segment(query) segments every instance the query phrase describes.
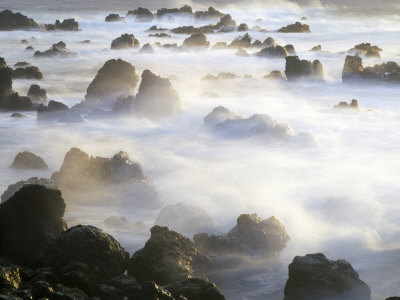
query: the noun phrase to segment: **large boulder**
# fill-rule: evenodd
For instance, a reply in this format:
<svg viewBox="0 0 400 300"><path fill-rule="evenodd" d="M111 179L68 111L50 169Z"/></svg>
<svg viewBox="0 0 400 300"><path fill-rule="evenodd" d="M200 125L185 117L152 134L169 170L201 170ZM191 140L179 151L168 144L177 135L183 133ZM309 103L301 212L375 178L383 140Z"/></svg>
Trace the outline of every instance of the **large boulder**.
<svg viewBox="0 0 400 300"><path fill-rule="evenodd" d="M140 282L149 281L153 281L161 285L170 284L177 281L184 280L193 277L205 277L204 273L212 264L210 258L199 251L191 240L178 233L171 231L166 227L154 226L151 230L151 236L143 248L134 253L130 261L128 269L128 274L132 275Z"/></svg>
<svg viewBox="0 0 400 300"><path fill-rule="evenodd" d="M321 62L318 60L314 60L313 62L306 60L301 60L296 56L287 56L286 58L285 73L288 80L308 79L319 80L323 80L323 68Z"/></svg>
<svg viewBox="0 0 400 300"><path fill-rule="evenodd" d="M169 79L160 77L149 70L145 70L142 74L142 80L139 89L139 91L134 102L134 111L136 115L147 118L156 119L175 114L181 111L181 102L177 91L173 88Z"/></svg>
<svg viewBox="0 0 400 300"><path fill-rule="evenodd" d="M38 26L38 25L34 20L23 15L19 13L14 13L10 10L4 10L0 12L0 30L6 30L27 29L34 28Z"/></svg>
<svg viewBox="0 0 400 300"><path fill-rule="evenodd" d="M8 257L14 259L21 264L34 265L40 265L46 259L46 255L54 242L67 227L66 223L63 218L65 210L65 203L59 190L49 189L42 185L30 185L24 186L6 201L0 204L0 256Z"/></svg>
<svg viewBox="0 0 400 300"><path fill-rule="evenodd" d="M220 291L215 284L206 280L195 278L191 278L179 282L175 282L171 284L164 286L163 288L170 292L175 299L180 299L181 295L189 300L225 300L224 295Z"/></svg>
<svg viewBox="0 0 400 300"><path fill-rule="evenodd" d="M65 19L61 22L58 20L55 21L55 24L48 24L44 25L45 29L49 31L59 30L66 31L75 31L79 30L79 25L77 21L74 20L76 19L71 18L73 19Z"/></svg>
<svg viewBox="0 0 400 300"><path fill-rule="evenodd" d="M322 253L317 254L309 254L305 256L296 256L293 261L289 266L289 278L287 281L284 292L285 294L284 300L330 300L334 299L347 300L369 300L371 292L367 284L359 279L359 275L353 268L350 263L344 260L339 260L335 261L327 259Z"/></svg>
<svg viewBox="0 0 400 300"><path fill-rule="evenodd" d="M210 42L208 41L207 40L206 36L202 33L193 33L192 35L184 40L183 45L185 47L203 47L207 48L210 46Z"/></svg>
<svg viewBox="0 0 400 300"><path fill-rule="evenodd" d="M6 97L12 94L13 93L12 86L12 69L4 66L0 68L0 101L1 99L1 98Z"/></svg>
<svg viewBox="0 0 400 300"><path fill-rule="evenodd" d="M134 66L123 60L119 59L117 60L113 59L108 61L104 64L88 87L87 90L85 105L90 107L107 106L111 106L119 96L132 96L138 81L138 77Z"/></svg>
<svg viewBox="0 0 400 300"><path fill-rule="evenodd" d="M47 102L47 95L46 90L41 88L40 86L36 84L32 84L29 89L27 95L32 101L36 102L43 103Z"/></svg>
<svg viewBox="0 0 400 300"><path fill-rule="evenodd" d="M136 9L128 11L128 16L134 16L136 17L136 21L141 22L149 22L153 20L154 16L152 12L149 9L140 7Z"/></svg>
<svg viewBox="0 0 400 300"><path fill-rule="evenodd" d="M28 151L24 151L17 154L11 166L12 168L21 169L48 169L48 167L44 160L40 156L36 155L33 153Z"/></svg>
<svg viewBox="0 0 400 300"><path fill-rule="evenodd" d="M296 23L288 25L283 27L278 30L279 32L288 33L296 33L311 32L310 29L309 25L305 24L301 24L300 22L296 22Z"/></svg>
<svg viewBox="0 0 400 300"><path fill-rule="evenodd" d="M133 34L122 34L121 36L113 40L111 44L111 49L121 49L132 48L136 48L140 47L140 43L135 37Z"/></svg>
<svg viewBox="0 0 400 300"><path fill-rule="evenodd" d="M229 46L229 47L236 48L249 48L251 47L251 43L252 39L250 35L247 32L244 36L240 36L233 40Z"/></svg>

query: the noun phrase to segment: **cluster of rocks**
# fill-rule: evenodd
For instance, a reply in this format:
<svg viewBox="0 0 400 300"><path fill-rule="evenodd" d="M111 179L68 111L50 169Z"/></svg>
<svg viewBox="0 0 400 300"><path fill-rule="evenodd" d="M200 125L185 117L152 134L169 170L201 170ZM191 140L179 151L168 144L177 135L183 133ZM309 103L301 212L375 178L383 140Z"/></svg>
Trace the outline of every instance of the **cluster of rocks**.
<svg viewBox="0 0 400 300"><path fill-rule="evenodd" d="M336 105L333 107L336 109L346 109L359 110L359 105L358 100L354 99L350 102L352 103L348 103L344 101L340 102Z"/></svg>
<svg viewBox="0 0 400 300"><path fill-rule="evenodd" d="M315 80L323 80L324 76L323 71L323 66L319 60L314 60L313 62L306 60L301 60L296 56L286 56L285 74L288 80L310 79Z"/></svg>
<svg viewBox="0 0 400 300"><path fill-rule="evenodd" d="M111 49L121 49L132 48L136 48L140 47L140 43L135 37L133 34L122 34L121 36L113 40L111 44Z"/></svg>
<svg viewBox="0 0 400 300"><path fill-rule="evenodd" d="M28 66L26 67L19 67L13 70L12 75L13 79L34 79L39 80L43 79L43 75L37 66Z"/></svg>
<svg viewBox="0 0 400 300"><path fill-rule="evenodd" d="M383 50L377 46L372 46L371 43L363 43L356 45L348 51L353 55L363 55L367 57L373 57L380 58L380 52L384 51Z"/></svg>
<svg viewBox="0 0 400 300"><path fill-rule="evenodd" d="M20 13L14 13L10 10L4 10L0 12L0 30L9 30L26 29L30 29L38 27L38 24L32 19L25 16Z"/></svg>
<svg viewBox="0 0 400 300"><path fill-rule="evenodd" d="M309 25L300 23L301 22L296 22L296 23L285 26L279 29L278 32L287 33L298 33L311 32Z"/></svg>
<svg viewBox="0 0 400 300"><path fill-rule="evenodd" d="M45 24L44 26L46 30L51 31L57 30L66 31L75 31L79 30L79 24L76 20L72 18L73 19L64 19L61 23L60 20L55 20L55 24Z"/></svg>
<svg viewBox="0 0 400 300"><path fill-rule="evenodd" d="M69 57L76 56L76 53L67 51L67 44L62 41L59 42L55 44L53 44L51 48L45 51L35 51L34 54L35 59L36 58L49 57L58 57L65 58Z"/></svg>

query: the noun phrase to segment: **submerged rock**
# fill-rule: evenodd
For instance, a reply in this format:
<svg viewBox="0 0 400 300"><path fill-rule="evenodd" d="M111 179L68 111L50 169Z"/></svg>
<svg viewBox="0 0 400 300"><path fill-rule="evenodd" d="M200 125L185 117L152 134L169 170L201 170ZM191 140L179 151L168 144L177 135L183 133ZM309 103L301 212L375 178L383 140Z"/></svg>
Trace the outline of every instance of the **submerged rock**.
<svg viewBox="0 0 400 300"><path fill-rule="evenodd" d="M149 54L154 53L154 50L152 46L148 43L144 45L143 46L139 51L139 53L147 53Z"/></svg>
<svg viewBox="0 0 400 300"><path fill-rule="evenodd" d="M34 20L23 15L19 13L14 13L10 10L4 10L0 12L0 30L7 30L26 29L30 29L38 27L38 25Z"/></svg>
<svg viewBox="0 0 400 300"><path fill-rule="evenodd" d="M1 196L1 203L5 202L6 201L10 198L19 190L23 187L25 186L32 185L41 185L47 187L45 188L54 189L58 189L57 187L52 180L44 178L33 177L26 180L22 180L8 186L7 190L5 190Z"/></svg>
<svg viewBox="0 0 400 300"><path fill-rule="evenodd" d="M223 32L234 31L236 26L236 21L230 16L232 15L227 14L227 15L222 16L219 22L214 26L214 28Z"/></svg>
<svg viewBox="0 0 400 300"><path fill-rule="evenodd" d="M296 23L288 25L279 29L278 31L280 32L287 33L296 33L311 32L309 25L305 24L301 24L300 22L296 22Z"/></svg>
<svg viewBox="0 0 400 300"><path fill-rule="evenodd" d="M295 55L296 53L294 46L290 44L286 45L284 47L290 56L291 55Z"/></svg>
<svg viewBox="0 0 400 300"><path fill-rule="evenodd" d="M191 36L184 40L183 45L183 46L188 47L203 47L207 48L210 46L210 42L208 41L207 40L206 36L202 33L195 33L191 35Z"/></svg>
<svg viewBox="0 0 400 300"><path fill-rule="evenodd" d="M301 60L296 56L287 56L286 59L285 73L288 80L307 79L319 80L323 80L323 68L321 62L318 60L314 60L313 62L306 60Z"/></svg>
<svg viewBox="0 0 400 300"><path fill-rule="evenodd" d="M136 48L140 47L140 42L135 38L133 34L122 34L121 36L113 40L111 44L111 49L121 49L132 48Z"/></svg>
<svg viewBox="0 0 400 300"><path fill-rule="evenodd" d="M28 151L24 151L17 154L11 166L12 168L21 169L48 169L48 167L44 160L40 156L36 155L33 153Z"/></svg>
<svg viewBox="0 0 400 300"><path fill-rule="evenodd" d="M124 22L125 20L125 18L120 16L117 14L109 14L107 17L106 15L105 22Z"/></svg>
<svg viewBox="0 0 400 300"><path fill-rule="evenodd" d="M71 18L73 19L65 19L61 22L58 20L55 21L55 24L47 24L45 25L45 29L49 31L59 30L68 31L75 31L79 30L79 25L77 21L74 20L76 19Z"/></svg>
<svg viewBox="0 0 400 300"><path fill-rule="evenodd" d="M153 14L149 9L140 7L136 9L132 11L133 10L129 10L127 15L130 16L132 16L131 15L136 17L136 21L143 22L149 22L153 20L154 16Z"/></svg>
<svg viewBox="0 0 400 300"><path fill-rule="evenodd" d="M160 18L164 17L165 15L182 14L193 14L191 6L185 5L180 8L174 8L170 9L166 8L162 8L157 10L157 17Z"/></svg>
<svg viewBox="0 0 400 300"><path fill-rule="evenodd" d="M296 256L293 261L289 266L289 278L286 283L284 300L328 300L332 299L355 300L369 300L371 292L367 284L360 280L358 274L348 262L344 260L339 260L335 261L327 259L323 254L309 254L305 256Z"/></svg>
<svg viewBox="0 0 400 300"><path fill-rule="evenodd" d="M384 51L383 50L377 46L372 46L371 43L363 43L356 45L351 49L348 52L354 55L364 55L367 57L375 57L380 58L380 52Z"/></svg>
<svg viewBox="0 0 400 300"><path fill-rule="evenodd" d="M43 79L43 75L37 66L29 66L27 67L20 67L15 69L12 73L12 77L15 79L35 79L39 80Z"/></svg>
<svg viewBox="0 0 400 300"><path fill-rule="evenodd" d="M43 103L47 102L47 94L45 89L40 88L40 86L36 84L32 84L29 89L27 95L32 101L37 102L43 102Z"/></svg>

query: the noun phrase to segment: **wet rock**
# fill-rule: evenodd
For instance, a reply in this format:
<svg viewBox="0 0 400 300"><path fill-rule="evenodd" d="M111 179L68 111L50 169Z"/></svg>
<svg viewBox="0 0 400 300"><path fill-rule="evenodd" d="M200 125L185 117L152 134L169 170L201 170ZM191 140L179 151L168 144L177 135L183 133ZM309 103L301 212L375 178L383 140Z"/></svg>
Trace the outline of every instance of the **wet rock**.
<svg viewBox="0 0 400 300"><path fill-rule="evenodd" d="M358 300L366 300L370 299L370 289L364 282L359 279L359 275L347 261L343 260L339 260L335 261L327 259L323 254L309 254L305 256L296 256L293 261L289 266L289 276L285 288L285 300L309 300L318 299L322 300L333 299Z"/></svg>
<svg viewBox="0 0 400 300"><path fill-rule="evenodd" d="M128 16L134 16L136 17L136 21L143 22L149 22L153 20L154 19L154 15L153 14L149 9L140 7L136 9L128 11Z"/></svg>
<svg viewBox="0 0 400 300"><path fill-rule="evenodd" d="M84 122L78 111L70 109L63 103L52 100L50 100L47 106L40 104L37 108L37 121L52 121L66 123Z"/></svg>
<svg viewBox="0 0 400 300"><path fill-rule="evenodd" d="M70 299L77 300L89 300L89 297L81 290L75 287L73 288L67 287L60 284L55 285L55 291L53 295L53 299L56 300L72 300Z"/></svg>
<svg viewBox="0 0 400 300"><path fill-rule="evenodd" d="M38 27L38 25L34 20L23 15L19 13L14 13L10 10L4 10L0 12L0 30L8 30L25 29L29 29Z"/></svg>
<svg viewBox="0 0 400 300"><path fill-rule="evenodd" d="M238 48L247 48L251 47L251 36L247 33L243 36L241 36L232 41L229 47Z"/></svg>
<svg viewBox="0 0 400 300"><path fill-rule="evenodd" d="M44 178L33 177L26 180L22 180L8 186L7 190L5 190L1 196L1 203L5 202L15 194L15 192L19 191L22 187L30 185L40 185L44 186L49 189L58 189L57 187L52 180Z"/></svg>
<svg viewBox="0 0 400 300"><path fill-rule="evenodd" d="M154 34L149 34L150 37L155 37L162 38L169 37L167 38L171 37L171 35L164 33L158 33Z"/></svg>
<svg viewBox="0 0 400 300"><path fill-rule="evenodd" d="M48 167L44 160L39 156L34 154L34 153L28 151L24 151L17 154L11 166L12 168L21 169L48 169Z"/></svg>
<svg viewBox="0 0 400 300"><path fill-rule="evenodd" d="M243 57L247 57L250 56L248 52L244 49L240 47L235 54L237 56Z"/></svg>
<svg viewBox="0 0 400 300"><path fill-rule="evenodd" d="M12 73L12 77L15 79L35 79L39 80L43 79L43 75L40 71L38 67L34 66L29 66L27 67L20 67L15 69Z"/></svg>
<svg viewBox="0 0 400 300"><path fill-rule="evenodd" d="M109 14L107 17L106 15L105 22L124 22L125 20L125 18L120 16L117 14Z"/></svg>
<svg viewBox="0 0 400 300"><path fill-rule="evenodd" d="M312 52L318 52L322 51L322 46L320 45L316 45L318 46L315 46L311 49L309 50Z"/></svg>
<svg viewBox="0 0 400 300"><path fill-rule="evenodd" d="M121 49L132 48L136 48L140 47L140 42L135 38L133 34L122 34L121 36L113 40L111 44L111 49Z"/></svg>
<svg viewBox="0 0 400 300"><path fill-rule="evenodd" d="M31 265L39 265L43 263L47 252L53 244L55 240L67 227L63 217L65 210L65 203L59 190L49 189L42 185L27 185L15 192L13 196L6 201L0 204L0 239L2 242L0 248L0 255L6 257L12 258L22 264Z"/></svg>
<svg viewBox="0 0 400 300"><path fill-rule="evenodd" d="M273 70L275 71L271 71L269 75L264 76L265 79L274 79L283 80L287 80L287 79L284 73L278 70Z"/></svg>
<svg viewBox="0 0 400 300"><path fill-rule="evenodd" d="M204 19L202 20L211 19L219 19L225 16L226 15L221 12L220 12L213 7L209 7L207 11L196 11L194 14L195 18L198 19Z"/></svg>
<svg viewBox="0 0 400 300"><path fill-rule="evenodd" d="M45 51L35 51L34 56L35 58L42 57L54 57L58 56L63 58L65 57L69 57L76 56L76 53L70 52L67 51L66 45L64 42L60 41L59 43L53 44L51 48Z"/></svg>
<svg viewBox="0 0 400 300"><path fill-rule="evenodd" d="M75 31L79 30L79 25L77 21L74 20L76 19L71 18L73 19L65 19L61 22L58 20L55 21L55 24L48 24L44 25L46 30L51 31L57 30L68 31Z"/></svg>
<svg viewBox="0 0 400 300"><path fill-rule="evenodd" d="M151 230L151 236L143 248L134 253L130 261L128 269L128 274L136 278L138 282L153 281L160 285L170 284L177 281L184 280L193 277L204 277L204 270L208 268L211 264L210 258L202 253L197 249L191 240L175 232L170 230L166 227L154 226Z"/></svg>
<svg viewBox="0 0 400 300"><path fill-rule="evenodd" d="M238 26L238 30L239 32L248 31L249 29L248 25L246 23L242 23Z"/></svg>
<svg viewBox="0 0 400 300"><path fill-rule="evenodd" d="M295 24L291 24L286 26L279 29L278 32L289 33L298 33L311 32L310 29L309 25L305 24L301 24L300 22L296 22Z"/></svg>
<svg viewBox="0 0 400 300"><path fill-rule="evenodd" d="M139 51L141 53L147 53L149 54L154 53L154 50L152 46L148 43L144 45L143 46Z"/></svg>
<svg viewBox="0 0 400 300"><path fill-rule="evenodd" d="M113 59L106 62L100 70L98 71L96 76L90 84L87 90L85 105L90 107L111 106L118 96L132 96L138 81L138 78L135 71L135 67L126 61L119 59L117 60Z"/></svg>
<svg viewBox="0 0 400 300"><path fill-rule="evenodd" d="M288 56L288 53L286 49L281 46L277 45L278 46L273 46L266 48L263 49L255 54L256 56L261 57L281 58L284 58Z"/></svg>
<svg viewBox="0 0 400 300"><path fill-rule="evenodd" d="M1 266L0 264L0 294L7 295L19 289L20 286L22 282L20 275L19 268L17 267L11 267Z"/></svg>
<svg viewBox="0 0 400 300"><path fill-rule="evenodd" d="M195 33L191 35L191 36L184 40L183 45L183 46L188 47L203 47L207 48L210 46L210 42L209 42L204 34L200 33Z"/></svg>
<svg viewBox="0 0 400 300"><path fill-rule="evenodd" d="M18 93L14 93L0 100L0 109L13 111L14 110L27 111L31 111L35 109L35 107L32 102L30 98L23 96L19 96L19 94Z"/></svg>
<svg viewBox="0 0 400 300"><path fill-rule="evenodd" d="M174 90L169 80L170 79L160 77L148 70L145 70L142 74L142 80L139 87L139 91L134 102L134 111L136 115L152 119L160 118L179 113L181 109L181 104L179 96L176 90Z"/></svg>
<svg viewBox="0 0 400 300"><path fill-rule="evenodd" d="M296 56L287 56L286 59L285 73L288 80L306 79L323 80L323 69L322 65L319 60L314 60L313 62L306 60L301 60Z"/></svg>
<svg viewBox="0 0 400 300"><path fill-rule="evenodd" d="M55 271L62 277L66 275L70 269L79 270L84 273L88 273L88 277L97 282L123 274L126 269L129 254L125 250L112 236L93 226L77 225L62 233L55 243L51 251L49 258L50 264ZM79 265L84 265L80 267L74 268Z"/></svg>
<svg viewBox="0 0 400 300"><path fill-rule="evenodd" d="M352 103L343 102L345 101L338 103L338 104L334 106L334 108L341 109L348 109L359 110L359 105L357 100L355 99L354 99L350 102Z"/></svg>
<svg viewBox="0 0 400 300"><path fill-rule="evenodd" d="M39 85L35 84L32 84L29 89L27 95L32 101L37 102L47 102L47 94L45 89L41 89Z"/></svg>
<svg viewBox="0 0 400 300"><path fill-rule="evenodd" d="M1 104L1 99L4 97L10 96L13 92L12 87L12 69L7 67L1 67L0 70L0 102ZM5 62L2 64L5 65Z"/></svg>
<svg viewBox="0 0 400 300"><path fill-rule="evenodd" d="M351 49L348 51L353 55L363 55L367 57L373 57L380 58L380 52L384 51L383 50L377 46L372 46L371 43L362 43L357 45L356 45Z"/></svg>
<svg viewBox="0 0 400 300"><path fill-rule="evenodd" d="M190 300L194 299L199 300L223 300L225 299L224 295L220 291L215 284L206 280L195 278L190 278L190 279L172 283L163 287L165 289L170 292L172 296L176 299L178 299L182 296Z"/></svg>
<svg viewBox="0 0 400 300"><path fill-rule="evenodd" d="M212 25L207 25L199 27L189 26L183 26L172 29L171 32L175 33L176 34L193 34L200 33L205 34L214 33L214 26Z"/></svg>

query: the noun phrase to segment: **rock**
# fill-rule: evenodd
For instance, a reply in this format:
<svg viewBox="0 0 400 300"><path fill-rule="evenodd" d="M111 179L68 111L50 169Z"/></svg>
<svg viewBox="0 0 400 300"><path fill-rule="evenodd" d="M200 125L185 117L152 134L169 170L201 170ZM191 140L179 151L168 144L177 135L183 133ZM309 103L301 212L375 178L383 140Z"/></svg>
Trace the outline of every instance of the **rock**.
<svg viewBox="0 0 400 300"><path fill-rule="evenodd" d="M286 49L281 46L277 45L278 46L273 46L266 48L263 49L255 54L256 56L261 57L281 58L284 58L288 56L288 53Z"/></svg>
<svg viewBox="0 0 400 300"><path fill-rule="evenodd" d="M49 299L53 298L53 293L54 291L50 284L44 281L36 281L32 286L32 292L33 296L37 299L41 299L46 298L44 299Z"/></svg>
<svg viewBox="0 0 400 300"><path fill-rule="evenodd" d="M4 10L0 12L0 30L8 30L25 29L29 29L33 28L38 27L38 25L34 20L23 15L19 13L14 13L10 10Z"/></svg>
<svg viewBox="0 0 400 300"><path fill-rule="evenodd" d="M122 96L118 98L114 104L112 109L113 113L121 115L129 115L132 111L134 100L133 96L123 97Z"/></svg>
<svg viewBox="0 0 400 300"><path fill-rule="evenodd" d="M174 8L170 9L166 8L162 8L158 10L157 11L157 17L160 18L164 17L165 15L178 14L192 14L193 12L191 7L187 5L185 5L180 8Z"/></svg>
<svg viewBox="0 0 400 300"><path fill-rule="evenodd" d="M53 295L53 299L56 300L72 300L70 299L77 300L89 300L89 297L81 290L75 287L75 288L66 287L58 283L55 287L55 291Z"/></svg>
<svg viewBox="0 0 400 300"><path fill-rule="evenodd" d="M305 79L323 80L323 69L322 65L319 60L314 60L313 62L306 60L301 60L296 56L287 56L286 59L285 73L288 80Z"/></svg>
<svg viewBox="0 0 400 300"><path fill-rule="evenodd" d="M119 59L117 60L114 59L107 61L99 71L94 79L88 87L87 91L85 105L88 105L89 107L110 106L114 103L115 99L121 96L133 96L134 90L137 84L138 80L136 73L135 67L126 61Z"/></svg>
<svg viewBox="0 0 400 300"><path fill-rule="evenodd" d="M13 196L15 192L19 191L22 187L32 185L40 185L44 186L49 189L53 189L57 190L58 188L57 187L52 180L44 178L33 177L26 180L22 180L17 182L17 183L9 185L6 191L5 190L1 196L1 203L3 203Z"/></svg>
<svg viewBox="0 0 400 300"><path fill-rule="evenodd" d="M390 297L385 300L400 300L400 297Z"/></svg>
<svg viewBox="0 0 400 300"><path fill-rule="evenodd" d="M370 289L364 282L360 280L357 272L352 268L351 264L344 260L339 260L335 261L327 259L323 254L309 254L305 256L296 256L293 261L289 266L289 276L285 288L285 300L310 300L317 299L322 300L333 299L358 300L366 300L370 299Z"/></svg>
<svg viewBox="0 0 400 300"><path fill-rule="evenodd" d="M248 31L249 29L248 25L245 23L241 23L238 28L238 30L239 32Z"/></svg>
<svg viewBox="0 0 400 300"><path fill-rule="evenodd" d="M357 100L355 99L353 99L349 104L346 102L341 102L338 104L334 106L334 108L343 109L350 109L359 110L359 105Z"/></svg>
<svg viewBox="0 0 400 300"><path fill-rule="evenodd" d="M17 267L11 267L1 266L0 264L0 294L7 295L19 289L20 286L22 282L20 275L19 268Z"/></svg>
<svg viewBox="0 0 400 300"><path fill-rule="evenodd" d="M34 48L32 46L28 46L24 49L27 51L31 51L32 50L33 52Z"/></svg>
<svg viewBox="0 0 400 300"><path fill-rule="evenodd" d="M23 61L24 62L17 62L15 65L14 63L14 67L24 67L31 66L31 63Z"/></svg>
<svg viewBox="0 0 400 300"><path fill-rule="evenodd" d="M147 282L142 283L141 288L142 291L141 294L142 299L150 299L175 300L169 292L156 284L155 282L149 281Z"/></svg>
<svg viewBox="0 0 400 300"><path fill-rule="evenodd" d="M214 108L212 112L207 115L204 119L204 123L208 125L216 125L228 119L234 119L236 116L230 111L226 108L222 106L219 106Z"/></svg>
<svg viewBox="0 0 400 300"><path fill-rule="evenodd" d="M154 34L149 34L150 37L155 37L162 38L169 37L167 38L171 37L171 35L164 33L158 33Z"/></svg>
<svg viewBox="0 0 400 300"><path fill-rule="evenodd" d="M132 48L136 48L140 47L140 42L135 38L133 34L122 34L121 36L113 40L111 44L111 49L121 49Z"/></svg>
<svg viewBox="0 0 400 300"><path fill-rule="evenodd" d="M343 82L351 80L359 80L362 78L362 74L364 70L362 59L358 56L353 56L347 55L349 56L346 56L345 62L342 74L342 80Z"/></svg>
<svg viewBox="0 0 400 300"><path fill-rule="evenodd" d="M178 282L175 282L171 284L164 286L163 288L170 292L172 296L176 299L180 299L181 295L189 300L225 300L224 296L219 290L215 284L208 281L209 280L204 280L196 278L192 278Z"/></svg>
<svg viewBox="0 0 400 300"><path fill-rule="evenodd" d="M47 252L54 242L67 227L63 217L65 210L65 203L59 190L49 189L41 185L28 185L21 188L10 198L6 201L0 204L0 239L2 242L0 248L0 256L12 258L22 264L31 265L36 265L43 261L46 257Z"/></svg>
<svg viewBox="0 0 400 300"><path fill-rule="evenodd" d="M1 67L0 70L0 102L1 104L1 99L4 97L10 96L13 92L12 87L12 69L7 67ZM6 62L2 63L5 64L5 63Z"/></svg>
<svg viewBox="0 0 400 300"><path fill-rule="evenodd" d="M143 46L139 51L141 53L147 53L149 54L154 53L154 50L152 46L148 43L144 45Z"/></svg>
<svg viewBox="0 0 400 300"><path fill-rule="evenodd" d="M66 51L66 45L64 42L60 41L59 43L53 44L51 48L45 51L35 51L34 56L34 57L38 58L39 57L52 57L59 56L63 58L69 57L76 56L76 53Z"/></svg>
<svg viewBox="0 0 400 300"><path fill-rule="evenodd" d="M229 80L239 78L237 77L240 77L235 74L230 72L220 72L217 77L218 79Z"/></svg>
<svg viewBox="0 0 400 300"><path fill-rule="evenodd" d="M318 52L322 51L322 46L320 45L316 45L318 46L315 46L311 49L309 50L312 52Z"/></svg>
<svg viewBox="0 0 400 300"><path fill-rule="evenodd" d="M309 25L305 24L301 24L300 22L296 22L295 24L291 24L286 26L279 29L278 32L289 33L298 33L311 32L310 29Z"/></svg>
<svg viewBox="0 0 400 300"><path fill-rule="evenodd" d="M78 111L70 109L63 103L52 100L50 100L47 106L40 104L37 108L37 121L52 121L66 123L84 122Z"/></svg>
<svg viewBox="0 0 400 300"><path fill-rule="evenodd" d="M156 27L158 26L154 25L152 26L147 30L146 30L147 32L152 31L165 31L169 30L166 28Z"/></svg>
<svg viewBox="0 0 400 300"><path fill-rule="evenodd" d="M7 64L4 58L2 57L0 57L0 68L3 68L7 66Z"/></svg>
<svg viewBox="0 0 400 300"><path fill-rule="evenodd" d="M211 48L214 49L224 49L228 48L228 46L226 42L218 42Z"/></svg>
<svg viewBox="0 0 400 300"><path fill-rule="evenodd" d="M21 42L21 44L28 44L28 41L26 39L22 39Z"/></svg>
<svg viewBox="0 0 400 300"><path fill-rule="evenodd" d="M227 15L222 16L219 22L215 25L215 29L219 29L223 27L232 27L232 28L236 27L236 21L232 19L231 15L227 14Z"/></svg>
<svg viewBox="0 0 400 300"><path fill-rule="evenodd" d="M45 89L41 89L39 85L36 84L32 84L29 89L27 95L32 101L37 102L43 102L43 103L47 102L47 94Z"/></svg>
<svg viewBox="0 0 400 300"><path fill-rule="evenodd" d="M296 53L294 46L290 44L286 45L284 47L290 56L291 55L295 55Z"/></svg>
<svg viewBox="0 0 400 300"><path fill-rule="evenodd" d="M27 117L21 113L15 112L16 113L12 113L10 117L15 118L20 118Z"/></svg>
<svg viewBox="0 0 400 300"><path fill-rule="evenodd" d="M207 25L199 27L189 26L183 26L172 29L171 32L175 33L176 34L198 34L200 33L205 34L214 33L214 26L212 25Z"/></svg>
<svg viewBox="0 0 400 300"><path fill-rule="evenodd" d="M140 7L136 9L132 11L133 10L128 11L128 16L132 15L136 17L136 21L143 22L149 22L153 20L154 19L154 15L153 14L149 9Z"/></svg>
<svg viewBox="0 0 400 300"><path fill-rule="evenodd" d="M211 264L210 258L202 253L197 249L192 241L176 232L170 230L166 227L154 226L151 230L151 236L143 248L135 252L130 261L128 269L128 274L136 278L137 282L153 281L158 284L164 285L194 277L204 277L204 272Z"/></svg>
<svg viewBox="0 0 400 300"><path fill-rule="evenodd" d="M12 110L31 111L35 109L35 108L30 98L23 96L19 96L18 93L14 93L0 100L0 109L14 111Z"/></svg>
<svg viewBox="0 0 400 300"><path fill-rule="evenodd" d="M134 111L137 116L155 119L164 117L181 112L181 102L178 93L173 88L169 80L156 75L149 70L145 70L142 74L142 79L136 99L134 102Z"/></svg>
<svg viewBox="0 0 400 300"><path fill-rule="evenodd" d="M248 57L249 55L249 53L244 49L240 47L235 54L237 56L244 57Z"/></svg>
<svg viewBox="0 0 400 300"><path fill-rule="evenodd" d="M79 25L77 21L74 20L76 19L71 18L73 19L65 19L61 22L58 20L56 20L55 24L48 24L44 25L46 30L51 31L57 30L68 31L75 31L79 30Z"/></svg>
<svg viewBox="0 0 400 300"><path fill-rule="evenodd" d="M191 35L191 36L184 40L183 45L183 46L188 47L203 47L207 48L210 46L210 42L208 41L207 40L206 36L202 33L195 33Z"/></svg>
<svg viewBox="0 0 400 300"><path fill-rule="evenodd" d="M125 18L120 16L117 14L109 14L107 17L106 15L105 22L124 22L125 20Z"/></svg>
<svg viewBox="0 0 400 300"><path fill-rule="evenodd" d="M209 7L207 11L196 11L194 14L195 18L198 19L202 19L206 20L207 19L219 19L225 16L226 15L222 13L217 10L213 7Z"/></svg>
<svg viewBox="0 0 400 300"><path fill-rule="evenodd" d="M28 151L24 151L17 154L11 166L12 168L21 169L48 169L48 167L44 160L39 156L38 156L33 153Z"/></svg>
<svg viewBox="0 0 400 300"><path fill-rule="evenodd" d="M178 203L175 205L171 205L163 208L156 219L155 225L165 226L177 232L189 233L204 232L211 232L215 230L214 223L205 211L199 207L187 204L182 203Z"/></svg>
<svg viewBox="0 0 400 300"><path fill-rule="evenodd" d="M12 73L13 80L14 79L35 79L39 80L43 79L43 75L40 71L38 67L34 66L29 66L27 67L20 67L15 69Z"/></svg>
<svg viewBox="0 0 400 300"><path fill-rule="evenodd" d="M233 40L229 46L229 47L238 48L247 48L251 47L251 37L247 32L244 36L240 36L234 40Z"/></svg>
<svg viewBox="0 0 400 300"><path fill-rule="evenodd" d="M75 266L81 265L85 266L76 269L84 272L88 272L88 278L92 278L94 281L99 282L123 274L126 269L129 254L125 250L112 236L93 226L77 225L62 233L55 243L49 256L50 266L62 277L68 274L69 268L75 270Z"/></svg>
<svg viewBox="0 0 400 300"><path fill-rule="evenodd" d="M372 46L371 43L363 43L356 45L351 49L348 52L354 55L363 55L367 57L373 57L380 58L380 52L384 51L383 50L377 46Z"/></svg>
<svg viewBox="0 0 400 300"><path fill-rule="evenodd" d="M278 70L273 70L275 71L271 71L269 75L264 76L264 78L269 79L288 80L287 79L284 73Z"/></svg>

